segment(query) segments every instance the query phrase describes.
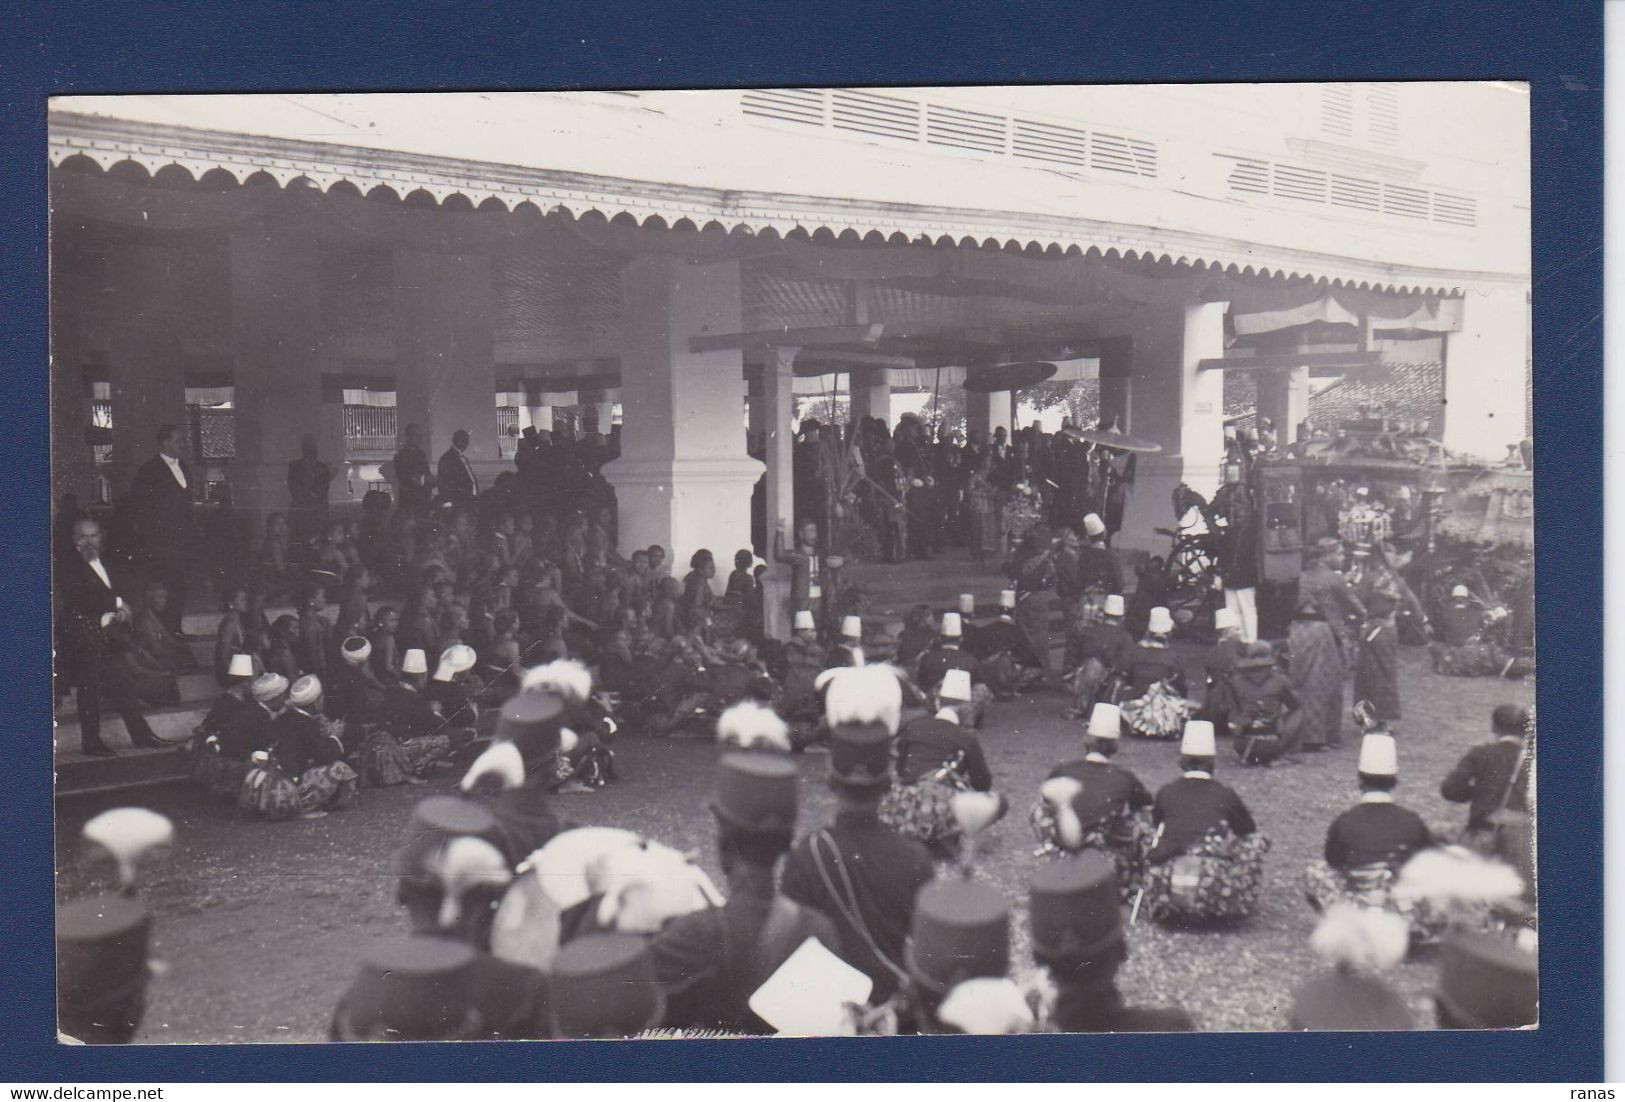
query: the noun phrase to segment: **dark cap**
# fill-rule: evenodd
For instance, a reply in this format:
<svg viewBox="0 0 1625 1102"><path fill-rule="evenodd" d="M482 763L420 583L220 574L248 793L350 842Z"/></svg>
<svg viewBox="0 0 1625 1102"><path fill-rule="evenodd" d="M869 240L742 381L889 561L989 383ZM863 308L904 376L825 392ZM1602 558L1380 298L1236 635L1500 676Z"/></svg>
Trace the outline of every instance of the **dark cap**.
<svg viewBox="0 0 1625 1102"><path fill-rule="evenodd" d="M907 954L908 972L922 985L940 995L962 981L977 978L1006 976L1009 964L1009 906L1001 894L984 883L956 878L931 881L917 895Z"/></svg>
<svg viewBox="0 0 1625 1102"><path fill-rule="evenodd" d="M798 772L794 764L781 756L764 753L728 753L718 763L715 797L710 805L718 818L738 829L765 832L793 832L797 810Z"/></svg>
<svg viewBox="0 0 1625 1102"><path fill-rule="evenodd" d="M471 978L476 959L475 950L460 941L431 937L413 937L385 942L371 949L364 958L359 976L341 1002L334 1029L345 1040L378 1039L400 1041L471 1040L481 1025L470 998Z"/></svg>
<svg viewBox="0 0 1625 1102"><path fill-rule="evenodd" d="M886 787L892 783L892 736L883 724L876 723L859 725L840 725L830 728L830 775L834 779L856 787Z"/></svg>
<svg viewBox="0 0 1625 1102"><path fill-rule="evenodd" d="M1448 936L1441 946L1437 998L1460 1028L1510 1028L1534 1024L1538 1017L1538 962L1535 954L1522 950L1504 936L1479 933L1465 933Z"/></svg>
<svg viewBox="0 0 1625 1102"><path fill-rule="evenodd" d="M1492 730L1497 735L1510 735L1525 736L1532 731L1529 712L1525 707L1509 704L1503 704L1495 707L1492 713Z"/></svg>
<svg viewBox="0 0 1625 1102"><path fill-rule="evenodd" d="M533 689L517 693L503 705L495 730L495 739L513 741L526 762L533 762L560 750L564 711L564 700L552 691Z"/></svg>
<svg viewBox="0 0 1625 1102"><path fill-rule="evenodd" d="M1310 980L1295 991L1288 1027L1294 1030L1339 1031L1364 1031L1409 1030L1416 1028L1414 1019L1404 999L1380 980L1355 973L1336 970Z"/></svg>
<svg viewBox="0 0 1625 1102"><path fill-rule="evenodd" d="M593 933L576 938L562 946L552 961L551 1001L555 1036L562 1038L627 1037L659 1025L664 1011L664 1000L644 938L622 933Z"/></svg>
<svg viewBox="0 0 1625 1102"><path fill-rule="evenodd" d="M1081 855L1041 865L1029 880L1029 916L1034 954L1040 958L1078 963L1089 962L1121 941L1123 933L1116 869L1112 860L1097 852L1087 852Z"/></svg>
<svg viewBox="0 0 1625 1102"><path fill-rule="evenodd" d="M126 1042L133 1036L144 1009L151 921L149 912L139 901L120 895L98 895L57 908L56 929L59 1024L63 1031L77 1040L89 1042Z"/></svg>
<svg viewBox="0 0 1625 1102"><path fill-rule="evenodd" d="M437 830L450 835L484 835L495 829L496 821L491 812L483 805L456 796L438 795L422 799L414 808L409 829L411 836L426 830Z"/></svg>

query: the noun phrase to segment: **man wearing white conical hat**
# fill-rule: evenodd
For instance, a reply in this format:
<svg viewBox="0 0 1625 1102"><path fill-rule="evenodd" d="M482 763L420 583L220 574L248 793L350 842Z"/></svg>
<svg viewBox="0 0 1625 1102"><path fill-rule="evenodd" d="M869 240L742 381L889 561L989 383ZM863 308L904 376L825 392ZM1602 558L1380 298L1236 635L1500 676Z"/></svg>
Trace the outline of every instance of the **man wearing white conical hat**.
<svg viewBox="0 0 1625 1102"><path fill-rule="evenodd" d="M830 647L825 659L825 668L861 666L865 664L866 658L862 644L863 626L861 616L849 614L842 617L839 627L839 640Z"/></svg>
<svg viewBox="0 0 1625 1102"><path fill-rule="evenodd" d="M308 815L345 806L353 799L359 778L355 770L345 762L345 748L339 736L340 724L325 717L322 712L323 686L316 676L307 674L293 683L288 691L288 706L274 721L275 741L272 752L285 774L298 790L300 808Z"/></svg>
<svg viewBox="0 0 1625 1102"><path fill-rule="evenodd" d="M1124 717L1133 733L1145 738L1170 739L1179 737L1191 712L1185 670L1178 656L1168 645L1175 624L1168 608L1157 605L1150 610L1146 635L1126 659L1122 706Z"/></svg>
<svg viewBox="0 0 1625 1102"><path fill-rule="evenodd" d="M950 807L953 794L963 791L992 792L994 779L978 737L961 725L960 713L954 705L969 704L973 689L968 674L962 670L949 670L939 692L942 704L935 714L914 718L899 730L896 746L897 782L881 801L881 820L900 833L926 843L938 856L951 857L956 853L961 834Z"/></svg>
<svg viewBox="0 0 1625 1102"><path fill-rule="evenodd" d="M1115 678L1121 680L1133 655L1137 652L1137 644L1124 626L1125 602L1120 593L1105 594L1098 619L1079 628L1069 643L1069 673L1074 699L1072 718L1087 718L1097 702L1110 696L1110 683Z"/></svg>
<svg viewBox="0 0 1625 1102"><path fill-rule="evenodd" d="M1201 921L1247 917L1255 911L1263 881L1262 864L1270 842L1258 830L1249 809L1236 792L1216 780L1216 741L1212 723L1202 720L1187 721L1181 743L1180 764L1182 776L1159 789L1153 801L1153 816L1158 838L1149 855L1144 903L1153 919Z"/></svg>
<svg viewBox="0 0 1625 1102"><path fill-rule="evenodd" d="M1399 781L1398 750L1394 735L1378 727L1363 735L1358 762L1359 803L1334 819L1326 835L1323 860L1311 864L1306 873L1307 896L1312 907L1321 912L1342 901L1367 906L1384 906L1390 904L1390 888L1400 869L1417 853L1435 844L1430 830L1418 814L1395 803L1394 793Z"/></svg>
<svg viewBox="0 0 1625 1102"><path fill-rule="evenodd" d="M252 691L257 676L277 677L279 675L256 675L254 658L245 652L232 656L228 664L230 687L215 700L199 726L201 737L194 740L190 771L192 779L217 796L235 799L249 768L249 757L255 750L269 748L271 713L256 703ZM276 683L267 681L261 688L267 688Z"/></svg>
<svg viewBox="0 0 1625 1102"><path fill-rule="evenodd" d="M398 683L387 687L382 706L382 720L361 750L361 772L364 786L390 786L405 783L420 783L425 773L437 763L447 760L458 749L473 740L472 730L448 725L424 691L429 672L426 653L418 648L410 648L403 657L401 676Z"/></svg>
<svg viewBox="0 0 1625 1102"><path fill-rule="evenodd" d="M1114 761L1124 731L1120 708L1103 701L1094 705L1086 730L1086 756L1055 765L1029 816L1043 854L1056 855L1097 848L1112 857L1117 869L1118 885L1128 899L1142 884L1145 861L1153 837L1151 793L1133 772ZM1057 778L1074 780L1078 787L1047 784Z"/></svg>
<svg viewBox="0 0 1625 1102"><path fill-rule="evenodd" d="M1010 699L1016 692L1044 677L1044 663L1040 660L1027 630L1016 622L1018 595L1015 589L1004 589L999 596L999 616L994 621L980 626L965 645L980 664L978 671L979 679L987 683L997 699Z"/></svg>

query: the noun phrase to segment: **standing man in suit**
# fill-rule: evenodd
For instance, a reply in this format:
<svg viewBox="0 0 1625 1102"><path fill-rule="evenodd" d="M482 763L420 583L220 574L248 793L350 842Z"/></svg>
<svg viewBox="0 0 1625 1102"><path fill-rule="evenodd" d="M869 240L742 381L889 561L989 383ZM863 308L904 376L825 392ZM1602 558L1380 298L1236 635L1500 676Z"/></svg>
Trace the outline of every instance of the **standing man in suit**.
<svg viewBox="0 0 1625 1102"><path fill-rule="evenodd" d="M408 424L402 434L402 444L393 457L394 481L397 488L400 507L410 513L421 515L427 511L435 480L426 455L421 446L421 428L416 424Z"/></svg>
<svg viewBox="0 0 1625 1102"><path fill-rule="evenodd" d="M101 702L104 696L123 719L133 744L138 747L162 747L146 722L134 690L116 651L130 631L130 608L118 591L118 582L101 557L102 534L100 525L90 517L76 521L73 531L74 554L59 566L56 583L59 599L59 671L76 689L83 753L95 756L113 756L114 752L100 737Z"/></svg>
<svg viewBox="0 0 1625 1102"><path fill-rule="evenodd" d="M192 505L196 483L195 474L181 458L183 436L179 427L165 424L156 431L158 454L139 467L131 483L130 500L134 514L137 545L148 582L162 582L170 595L170 603L162 615L162 622L171 632L180 635L186 595L198 564L194 561Z"/></svg>
<svg viewBox="0 0 1625 1102"><path fill-rule="evenodd" d="M466 451L470 442L469 432L459 429L454 433L452 446L439 458L437 471L440 498L457 506L469 505L479 492L478 480L466 456Z"/></svg>
<svg viewBox="0 0 1625 1102"><path fill-rule="evenodd" d="M289 509L293 540L307 543L313 536L326 531L330 485L333 477L332 469L319 458L317 442L313 434L304 434L301 439L301 457L289 463L287 479L291 505Z"/></svg>

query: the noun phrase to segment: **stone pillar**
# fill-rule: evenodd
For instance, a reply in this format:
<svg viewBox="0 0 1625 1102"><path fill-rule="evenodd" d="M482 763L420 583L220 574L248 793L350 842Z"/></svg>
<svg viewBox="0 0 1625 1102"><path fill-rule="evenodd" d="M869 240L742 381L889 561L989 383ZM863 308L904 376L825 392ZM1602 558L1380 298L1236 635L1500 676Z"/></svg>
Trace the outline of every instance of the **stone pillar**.
<svg viewBox="0 0 1625 1102"><path fill-rule="evenodd" d="M967 427L971 430L978 430L990 441L996 428L1003 427L1008 435L1013 432L1012 395L1009 391L982 393L967 391L965 395L967 408Z"/></svg>
<svg viewBox="0 0 1625 1102"><path fill-rule="evenodd" d="M1530 315L1524 286L1468 289L1459 333L1448 334L1444 342L1444 424L1442 440L1448 450L1485 459L1504 459L1508 445L1519 443L1525 436L1527 351L1530 332Z"/></svg>
<svg viewBox="0 0 1625 1102"><path fill-rule="evenodd" d="M1296 441L1298 425L1308 416L1310 387L1308 367L1299 367L1286 370L1263 371L1255 373L1257 392L1256 406L1259 417L1267 417L1274 423L1278 446L1284 447Z"/></svg>
<svg viewBox="0 0 1625 1102"><path fill-rule="evenodd" d="M510 463L500 458L497 436L492 263L489 256L444 254L401 249L395 255L397 326L397 380L400 430L415 422L422 427L423 443L432 469L452 444L453 434L460 429L469 431L470 443L466 454L483 492Z"/></svg>
<svg viewBox="0 0 1625 1102"><path fill-rule="evenodd" d="M668 549L675 573L681 574L694 550L711 549L722 573L735 550L750 547L750 495L764 465L746 455L742 430L745 392L742 353L737 349L694 353L689 340L699 334L738 332L741 327L740 275L737 262L690 264L671 256L643 255L630 261L622 273L625 337L622 363L623 425L620 457L602 470L617 492L620 547L662 545Z"/></svg>
<svg viewBox="0 0 1625 1102"><path fill-rule="evenodd" d="M851 416L853 420L873 417L884 421L888 429L892 428L891 410L891 390L888 372L883 368L853 368L850 376Z"/></svg>
<svg viewBox="0 0 1625 1102"><path fill-rule="evenodd" d="M1173 526L1171 492L1182 481L1210 499L1219 485L1223 455L1223 377L1220 371L1198 372L1199 360L1223 355L1225 303L1192 302L1168 307L1144 308L1133 318L1129 343L1104 342L1102 348L1102 378L1127 378L1127 432L1162 445L1162 452L1137 457L1135 479L1115 546L1165 552L1168 542L1153 529ZM1128 369L1114 360L1126 350L1132 359Z"/></svg>
<svg viewBox="0 0 1625 1102"><path fill-rule="evenodd" d="M177 267L174 251L143 239L124 238L112 244L109 346L114 443L109 473L115 500L127 492L133 472L156 453L156 429L166 423L186 428L185 383L182 349L176 335Z"/></svg>
<svg viewBox="0 0 1625 1102"><path fill-rule="evenodd" d="M764 578L765 631L770 638L788 639L791 630L790 587L790 567L775 560L776 534L782 522L786 545L794 544L796 520L794 497L793 456L795 434L793 393L795 348L771 348L761 370L759 400L753 403L753 430L758 406L765 436L766 490L766 545L768 569Z"/></svg>
<svg viewBox="0 0 1625 1102"><path fill-rule="evenodd" d="M321 432L322 395L317 351L322 339L318 239L308 228L294 223L273 223L231 235L229 253L237 444L229 474L234 505L252 521L257 537L268 514L288 509L287 464L299 456L302 435ZM342 484L343 455L323 452L321 458L334 468L336 482Z"/></svg>

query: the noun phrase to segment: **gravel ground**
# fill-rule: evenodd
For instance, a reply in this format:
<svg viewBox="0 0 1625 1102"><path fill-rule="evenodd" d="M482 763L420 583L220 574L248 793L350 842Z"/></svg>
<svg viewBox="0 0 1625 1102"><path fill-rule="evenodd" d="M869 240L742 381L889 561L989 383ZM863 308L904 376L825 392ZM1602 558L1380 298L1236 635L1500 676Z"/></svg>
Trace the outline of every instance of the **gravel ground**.
<svg viewBox="0 0 1625 1102"><path fill-rule="evenodd" d="M328 1015L355 972L357 955L373 940L402 933L405 919L392 900L391 856L418 798L454 787L450 776L426 786L366 791L357 807L317 820L275 824L253 821L182 786L145 790L138 798L175 819L178 844L146 893L156 913L155 954L168 968L151 986L142 1042L299 1042L324 1040ZM1167 932L1142 919L1132 930L1122 985L1131 1002L1184 1004L1205 1031L1280 1029L1293 988L1319 967L1306 943L1314 922L1300 889L1303 866L1318 856L1329 820L1354 801L1357 741L1347 727L1342 748L1269 770L1241 768L1221 746L1220 777L1238 790L1273 843L1266 862L1267 892L1260 914L1237 928L1214 932ZM993 708L983 739L996 779L1013 807L982 845L976 874L1000 887L1015 904L1013 959L1026 966L1025 881L1036 860L1025 812L1054 762L1081 755L1081 725L1060 718L1063 697L1047 694ZM709 815L702 809L716 752L704 741L637 739L617 745L623 780L601 793L558 797L558 812L573 823L620 825L697 852L700 862L718 876ZM1398 726L1404 779L1398 794L1443 836L1454 837L1465 811L1438 798L1437 784L1464 749L1487 736L1489 710L1499 701L1533 704L1534 685L1435 677L1422 650L1404 652L1401 690L1408 714ZM80 860L77 830L88 815L130 799L102 796L65 801L58 809L59 890L65 899L86 890L89 873ZM1177 776L1175 746L1129 741L1118 758L1153 789ZM1412 1002L1419 1022L1432 1024L1429 993L1437 965L1424 958L1401 966L1392 979ZM804 825L826 821L834 802L820 781L826 758L802 757Z"/></svg>

